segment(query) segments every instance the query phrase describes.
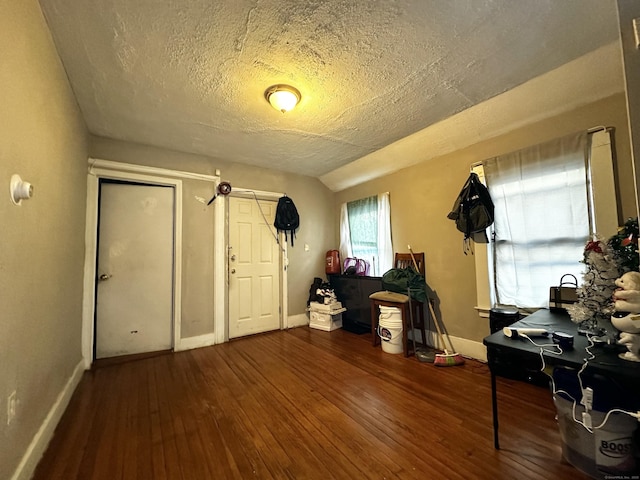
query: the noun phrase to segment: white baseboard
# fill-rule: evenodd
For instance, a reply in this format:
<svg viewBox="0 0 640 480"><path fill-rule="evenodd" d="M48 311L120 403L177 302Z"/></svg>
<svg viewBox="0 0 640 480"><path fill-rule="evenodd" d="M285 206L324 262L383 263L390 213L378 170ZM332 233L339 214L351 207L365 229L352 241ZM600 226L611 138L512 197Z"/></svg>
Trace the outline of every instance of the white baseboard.
<svg viewBox="0 0 640 480"><path fill-rule="evenodd" d="M33 438L22 459L11 478L13 480L27 480L31 478L49 443L52 437L60 419L67 407L72 395L81 379L85 369L85 363L82 359L76 366L71 376L58 396L38 431Z"/></svg>
<svg viewBox="0 0 640 480"><path fill-rule="evenodd" d="M292 328L309 325L309 318L306 312L301 314L293 315L288 317L288 324L287 328Z"/></svg>
<svg viewBox="0 0 640 480"><path fill-rule="evenodd" d="M465 357L474 359L483 362L487 362L486 348L483 343L459 337L450 336L451 340L455 349L455 353L458 353ZM442 349L436 332L427 330L427 341L430 346L438 345ZM416 339L420 339L420 332L416 331L417 334ZM450 348L448 344L446 348Z"/></svg>
<svg viewBox="0 0 640 480"><path fill-rule="evenodd" d="M457 352L465 357L471 358L483 362L487 363L487 357L486 348L483 343L462 338L455 337L451 337L454 346Z"/></svg>
<svg viewBox="0 0 640 480"><path fill-rule="evenodd" d="M210 346L216 344L215 339L215 334L211 333L197 336L180 339L176 344L174 348L175 352Z"/></svg>

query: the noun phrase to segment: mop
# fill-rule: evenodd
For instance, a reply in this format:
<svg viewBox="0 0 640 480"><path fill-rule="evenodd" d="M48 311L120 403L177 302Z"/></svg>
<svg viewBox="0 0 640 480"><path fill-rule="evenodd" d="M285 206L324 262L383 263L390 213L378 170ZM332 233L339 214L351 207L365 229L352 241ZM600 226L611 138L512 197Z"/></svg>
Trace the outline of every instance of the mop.
<svg viewBox="0 0 640 480"><path fill-rule="evenodd" d="M464 359L459 353L451 353L447 350L445 341L438 320L435 315L431 299L428 299L429 308L435 324L437 332L443 347L444 354L435 354L434 366L455 366L464 364ZM449 338L449 342L452 352L454 352L453 346Z"/></svg>

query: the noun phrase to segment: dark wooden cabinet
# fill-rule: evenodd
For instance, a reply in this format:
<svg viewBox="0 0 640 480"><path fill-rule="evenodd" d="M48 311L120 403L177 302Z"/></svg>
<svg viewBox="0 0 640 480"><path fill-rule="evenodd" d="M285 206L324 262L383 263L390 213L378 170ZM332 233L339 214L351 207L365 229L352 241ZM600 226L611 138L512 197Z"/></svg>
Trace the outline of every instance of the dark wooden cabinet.
<svg viewBox="0 0 640 480"><path fill-rule="evenodd" d="M370 332L371 326L371 311L369 295L374 292L383 290L381 277L375 277L351 275L328 275L328 280L336 295L338 301L342 302L343 306L347 309L342 315L343 323L343 329L357 333L365 333Z"/></svg>

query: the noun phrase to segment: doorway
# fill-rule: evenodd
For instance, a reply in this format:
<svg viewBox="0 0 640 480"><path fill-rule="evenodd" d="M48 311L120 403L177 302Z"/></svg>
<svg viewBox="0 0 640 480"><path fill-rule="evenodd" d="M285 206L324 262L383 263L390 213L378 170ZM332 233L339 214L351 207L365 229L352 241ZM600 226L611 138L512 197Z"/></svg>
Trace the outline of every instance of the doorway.
<svg viewBox="0 0 640 480"><path fill-rule="evenodd" d="M230 339L283 328L281 302L281 247L277 241L278 235L273 226L277 202L270 199L266 200L255 198L229 197L228 268L228 304L229 316L228 331Z"/></svg>
<svg viewBox="0 0 640 480"><path fill-rule="evenodd" d="M99 276L106 272L97 273L98 254L99 194L101 180L111 180L148 185L171 187L173 191L173 218L172 285L171 294L172 316L172 349L177 350L182 348L181 335L182 250L183 182L177 176L185 176L185 173L151 167L90 158L87 179L87 201L85 239L85 253L83 291L84 292L83 305L82 352L86 369L91 368L96 352L95 340L96 336L96 284ZM216 181L217 177L199 176L191 173L190 176L199 180Z"/></svg>
<svg viewBox="0 0 640 480"><path fill-rule="evenodd" d="M175 189L171 186L156 185L109 179L101 179L99 185L98 240L96 291L94 358L97 359L172 349L173 312L172 303L173 273Z"/></svg>

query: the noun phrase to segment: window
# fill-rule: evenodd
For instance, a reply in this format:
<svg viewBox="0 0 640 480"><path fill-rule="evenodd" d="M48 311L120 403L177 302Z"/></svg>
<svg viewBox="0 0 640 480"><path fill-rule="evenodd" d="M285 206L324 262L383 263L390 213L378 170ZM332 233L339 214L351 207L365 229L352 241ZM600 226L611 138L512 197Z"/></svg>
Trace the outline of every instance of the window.
<svg viewBox="0 0 640 480"><path fill-rule="evenodd" d="M393 251L391 243L390 222L389 193L384 193L379 195L365 198L343 204L341 210L340 241L340 254L342 258L354 257L366 260L370 266L369 274L373 276L380 276L392 267L392 261Z"/></svg>
<svg viewBox="0 0 640 480"><path fill-rule="evenodd" d="M557 284L563 274L572 273L581 281L583 267L582 261L584 244L593 232L604 233L597 230L596 213L592 200L614 190L611 183L595 195L593 186L603 180L591 178L594 147L591 134L582 132L485 161L482 166L495 207L495 222L491 230L493 241L489 246L486 259L490 278L490 304L516 305L521 308L543 308L548 306L549 287ZM607 160L597 160L602 164L608 163L608 170L612 171L610 142L605 142L608 150ZM609 211L599 217L617 221L617 212ZM479 289L478 306L486 304ZM603 132L608 140L610 132Z"/></svg>

